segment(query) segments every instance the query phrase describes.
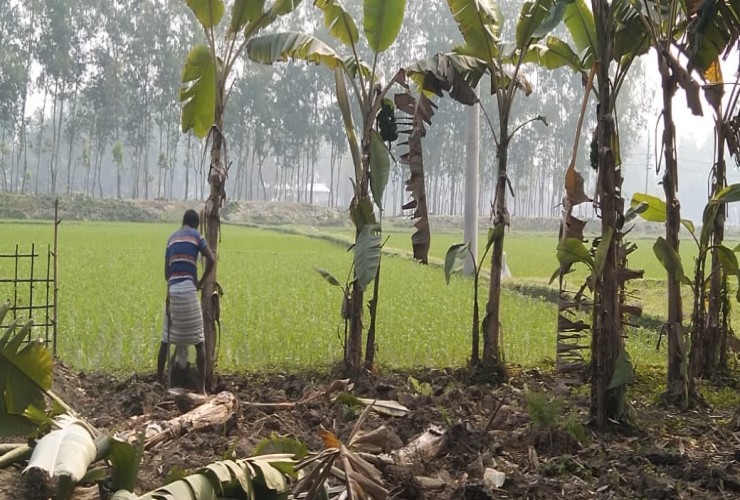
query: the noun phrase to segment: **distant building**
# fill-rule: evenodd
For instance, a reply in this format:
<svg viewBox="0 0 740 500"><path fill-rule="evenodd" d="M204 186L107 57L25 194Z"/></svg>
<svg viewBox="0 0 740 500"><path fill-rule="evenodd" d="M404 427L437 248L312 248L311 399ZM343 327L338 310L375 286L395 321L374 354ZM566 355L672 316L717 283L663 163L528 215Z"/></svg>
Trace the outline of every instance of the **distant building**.
<svg viewBox="0 0 740 500"><path fill-rule="evenodd" d="M274 193L271 201L287 201L294 202L298 200L298 191L295 186L289 185L278 186ZM327 205L328 203L331 190L326 184L319 182L314 182L313 187L313 191L312 204L317 205ZM311 198L311 192L312 188L311 184L306 184L301 190L301 202L308 203Z"/></svg>

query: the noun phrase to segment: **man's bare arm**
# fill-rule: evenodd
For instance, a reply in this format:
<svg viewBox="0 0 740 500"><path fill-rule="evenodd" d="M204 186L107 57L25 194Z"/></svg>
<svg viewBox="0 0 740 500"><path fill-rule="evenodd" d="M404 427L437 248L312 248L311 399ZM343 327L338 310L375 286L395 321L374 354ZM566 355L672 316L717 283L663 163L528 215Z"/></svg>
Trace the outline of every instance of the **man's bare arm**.
<svg viewBox="0 0 740 500"><path fill-rule="evenodd" d="M211 273L214 267L215 263L215 258L213 253L210 247L206 246L203 252L203 256L204 256L206 260L205 269L201 278L197 286L198 289L201 289L205 281Z"/></svg>

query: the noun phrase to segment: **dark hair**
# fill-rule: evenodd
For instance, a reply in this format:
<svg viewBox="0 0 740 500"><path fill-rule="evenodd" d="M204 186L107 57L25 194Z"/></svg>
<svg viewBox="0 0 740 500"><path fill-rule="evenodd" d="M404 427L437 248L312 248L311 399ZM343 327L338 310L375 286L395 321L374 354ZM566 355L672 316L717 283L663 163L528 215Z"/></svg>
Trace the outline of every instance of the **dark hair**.
<svg viewBox="0 0 740 500"><path fill-rule="evenodd" d="M198 229L199 225L199 213L192 209L188 209L184 214L183 219L183 225L186 225L194 229Z"/></svg>

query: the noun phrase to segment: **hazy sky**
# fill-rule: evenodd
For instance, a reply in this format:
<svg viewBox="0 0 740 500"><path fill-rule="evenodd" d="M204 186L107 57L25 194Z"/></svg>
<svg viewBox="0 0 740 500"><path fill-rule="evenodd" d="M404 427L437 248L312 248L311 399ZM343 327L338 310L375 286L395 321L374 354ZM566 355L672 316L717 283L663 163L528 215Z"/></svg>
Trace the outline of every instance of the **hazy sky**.
<svg viewBox="0 0 740 500"><path fill-rule="evenodd" d="M693 116L687 107L685 92L679 89L674 98L674 114L677 131L677 154L679 169L679 196L682 206L682 216L700 222L703 209L707 199L709 175L713 162L714 138L714 119L713 112L702 96L704 116ZM648 116L644 139L634 150L623 152L623 161L625 181L624 187L625 197L628 201L635 191L645 191L646 173L646 162L651 166L647 175L648 192L663 197L663 189L660 183L663 173L662 167L660 174L656 175L655 154L661 155L660 148L655 149L655 139L660 142L662 133L662 119L658 122L662 105L662 96L655 52L645 55L646 72L655 89L655 93L652 109L648 110ZM737 75L739 53L735 51L721 64L725 83L734 83ZM740 172L736 166L734 158L726 157L728 183L740 182ZM740 210L731 215L731 223L740 225ZM725 97L730 95L731 86L725 85ZM649 159L647 145L648 135L650 136L650 144ZM656 135L656 121L658 126Z"/></svg>

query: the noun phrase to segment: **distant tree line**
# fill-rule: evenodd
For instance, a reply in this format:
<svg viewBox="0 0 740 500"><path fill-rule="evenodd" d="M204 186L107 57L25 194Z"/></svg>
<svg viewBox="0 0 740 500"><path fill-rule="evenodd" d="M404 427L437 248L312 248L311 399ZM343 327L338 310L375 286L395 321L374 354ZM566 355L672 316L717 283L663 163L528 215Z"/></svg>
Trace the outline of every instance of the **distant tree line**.
<svg viewBox="0 0 740 500"><path fill-rule="evenodd" d="M0 191L21 193L86 194L90 196L143 199L203 199L208 175L203 141L180 132L178 96L181 70L188 48L203 35L181 0L9 0L0 6ZM229 169L228 197L233 200L277 200L345 206L349 203L351 171L341 119L335 105L331 75L312 67L292 63L274 68L244 63L233 89L226 115L226 140ZM532 127L516 137L510 151L513 215L531 217L554 216L563 197L562 184L577 119L578 83L568 71L549 71L532 67L526 70L535 92L520 101L512 118L545 115L550 127ZM424 143L430 213L462 214L466 125L463 106L443 99ZM446 6L435 2L409 2L403 30L384 61L386 75L411 61L463 42ZM623 93L621 136L623 151L628 151L644 119L645 86L635 85ZM480 213L488 213L495 182L495 149L485 118L481 120ZM280 19L283 29L300 29L328 39L319 11L305 1L297 15ZM404 191L405 168L399 163L393 166L384 206L395 215L408 197ZM506 18L515 19L521 3L511 0L499 2ZM483 82L482 99L489 110L495 106ZM350 0L347 9L360 11L362 2ZM595 125L590 122L583 130L589 141ZM513 26L507 26L502 36L511 38ZM585 166L587 153L578 160Z"/></svg>

